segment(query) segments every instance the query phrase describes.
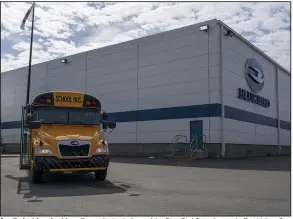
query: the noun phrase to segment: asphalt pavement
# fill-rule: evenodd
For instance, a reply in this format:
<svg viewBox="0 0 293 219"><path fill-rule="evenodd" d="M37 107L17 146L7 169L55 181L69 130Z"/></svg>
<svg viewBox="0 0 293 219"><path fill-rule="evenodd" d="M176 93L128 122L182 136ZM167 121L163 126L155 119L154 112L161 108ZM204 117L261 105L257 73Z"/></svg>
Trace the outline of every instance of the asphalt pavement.
<svg viewBox="0 0 293 219"><path fill-rule="evenodd" d="M45 177L45 182L38 184L31 183L26 171L18 169L19 157L1 157L1 215L6 216L37 216L43 216L47 215L54 216L76 216L80 215L87 216L167 216L228 216L290 216L290 157L279 157L259 158L247 160L201 160L189 162L169 161L161 159L133 158L114 158L109 168L108 179L104 182L96 182L92 174L53 174Z"/></svg>

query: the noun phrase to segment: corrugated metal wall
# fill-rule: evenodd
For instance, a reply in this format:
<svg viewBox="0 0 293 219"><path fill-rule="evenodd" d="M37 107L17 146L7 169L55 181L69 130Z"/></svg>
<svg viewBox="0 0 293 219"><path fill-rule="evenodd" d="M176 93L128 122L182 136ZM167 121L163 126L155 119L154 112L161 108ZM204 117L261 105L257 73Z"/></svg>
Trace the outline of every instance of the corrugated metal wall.
<svg viewBox="0 0 293 219"><path fill-rule="evenodd" d="M221 143L221 119L219 110L221 94L220 79L220 26L213 20L207 22L186 27L82 53L67 57L69 64L62 64L60 59L36 65L32 67L31 99L40 93L53 90L68 90L85 92L99 98L105 110L113 114L111 118L118 121L117 127L110 139L110 143L169 143L176 134L181 134L189 136L189 122L194 119L203 120L204 135L209 143ZM277 106L276 66L237 37L223 37L224 104L228 107L234 116L241 117L240 121L226 114L224 135L226 143L245 144L255 144L278 145L278 130L276 126L260 124L256 122L247 121L253 116L270 121L278 119ZM21 106L25 103L27 72L27 68L22 68L1 74L2 84L1 96L2 100L2 122L9 122L10 129L1 129L4 143L19 143L19 131L13 122L20 120ZM265 87L258 95L268 98L271 102L271 107L265 108L237 98L237 89L241 88L250 91L245 78L245 64L248 58L256 58L263 67L265 75ZM281 122L280 137L281 144L290 145L290 131L287 127L290 121L290 77L279 68L278 72L280 115ZM210 24L209 32L203 32L198 29L203 24ZM245 114L239 114L239 110L246 110Z"/></svg>
<svg viewBox="0 0 293 219"><path fill-rule="evenodd" d="M247 44L237 37L224 37L223 38L224 49L223 54L223 64L224 82L225 86L224 91L224 104L237 110L229 109L233 112L228 117L238 116L237 108L238 109L246 111L242 116L241 121L227 118L225 120L225 127L224 134L226 143L243 144L270 145L278 145L277 106L277 66L271 62L260 53L247 45ZM238 98L237 88L241 88L247 91L254 93L250 88L245 77L245 67L246 63L249 58L255 58L261 65L264 71L265 81L263 90L256 94L270 100L270 107L266 108ZM280 103L281 119L290 123L290 76L284 72L279 71L279 77ZM281 142L285 145L290 145L289 138L290 130L284 130L281 126ZM283 93L286 97L281 98Z"/></svg>
<svg viewBox="0 0 293 219"><path fill-rule="evenodd" d="M212 20L210 32L206 33L199 30L200 24L190 26L143 38L67 57L69 64L62 64L60 59L32 66L31 99L40 93L53 90L69 90L85 92L98 97L108 112L130 112L122 114L118 120L124 120L118 124L117 128L110 139L110 143L169 143L176 134L183 134L189 136L189 121L193 119L204 119L204 133L210 142L219 142L219 126L220 118L215 117L209 118L210 109L203 105L219 103L220 99L219 42L219 26ZM25 103L27 68L22 68L2 74L3 93L2 122L20 121L21 106ZM19 142L19 129L6 129L2 131L3 141L7 143ZM136 110L143 111L141 116L135 117ZM192 109L197 112L189 115ZM149 110L161 109L155 112ZM183 107L176 109L171 107ZM192 107L198 107L196 111Z"/></svg>

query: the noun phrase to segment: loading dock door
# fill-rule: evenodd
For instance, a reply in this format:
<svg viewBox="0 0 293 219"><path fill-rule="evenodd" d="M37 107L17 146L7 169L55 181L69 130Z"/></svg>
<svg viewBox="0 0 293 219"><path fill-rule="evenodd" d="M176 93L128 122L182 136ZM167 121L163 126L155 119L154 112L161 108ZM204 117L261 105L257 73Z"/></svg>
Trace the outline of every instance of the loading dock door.
<svg viewBox="0 0 293 219"><path fill-rule="evenodd" d="M193 149L195 149L197 143L197 149L199 149L203 150L203 121L201 120L197 120L199 121L191 121L190 124L190 143L194 137L195 136L197 136L197 142L195 140L194 143L192 145Z"/></svg>

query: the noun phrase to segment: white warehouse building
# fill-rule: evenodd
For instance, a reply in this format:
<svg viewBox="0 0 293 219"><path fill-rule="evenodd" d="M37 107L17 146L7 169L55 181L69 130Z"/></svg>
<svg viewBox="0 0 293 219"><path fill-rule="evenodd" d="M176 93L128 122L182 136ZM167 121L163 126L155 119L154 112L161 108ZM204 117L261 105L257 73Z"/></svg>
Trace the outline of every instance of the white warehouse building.
<svg viewBox="0 0 293 219"><path fill-rule="evenodd" d="M210 157L239 157L265 155L290 154L291 148L290 92L291 80L290 73L222 22L215 19L209 21L109 46L38 64L32 66L30 101L39 94L51 91L79 91L97 97L101 102L103 109L107 111L111 120L117 122L117 127L109 137L110 149L113 154L128 155L165 155L169 151L168 147L176 135L187 136L187 142L191 141L194 135L202 137ZM25 104L28 67L17 69L1 73L1 133L4 150L19 150L20 132L21 106ZM65 64L60 61L65 58L69 62Z"/></svg>

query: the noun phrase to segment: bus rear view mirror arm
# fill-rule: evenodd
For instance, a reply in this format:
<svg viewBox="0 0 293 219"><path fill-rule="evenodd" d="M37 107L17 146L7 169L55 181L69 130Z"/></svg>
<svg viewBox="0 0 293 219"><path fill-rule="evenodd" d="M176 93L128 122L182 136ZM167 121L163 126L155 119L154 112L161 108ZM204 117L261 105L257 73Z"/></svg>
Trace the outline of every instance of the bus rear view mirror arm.
<svg viewBox="0 0 293 219"><path fill-rule="evenodd" d="M39 121L31 121L29 124L29 128L32 129L39 129L41 126L41 122Z"/></svg>
<svg viewBox="0 0 293 219"><path fill-rule="evenodd" d="M116 123L114 122L107 122L105 121L102 123L103 127L103 133L101 133L102 138L105 139L111 134L116 127ZM109 129L110 129L110 131L106 131Z"/></svg>
<svg viewBox="0 0 293 219"><path fill-rule="evenodd" d="M101 137L105 140L113 131L113 129L110 129L110 131L104 130L102 134L101 132Z"/></svg>

